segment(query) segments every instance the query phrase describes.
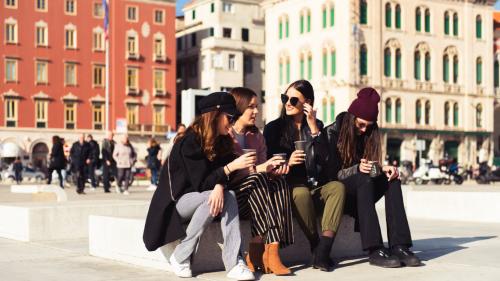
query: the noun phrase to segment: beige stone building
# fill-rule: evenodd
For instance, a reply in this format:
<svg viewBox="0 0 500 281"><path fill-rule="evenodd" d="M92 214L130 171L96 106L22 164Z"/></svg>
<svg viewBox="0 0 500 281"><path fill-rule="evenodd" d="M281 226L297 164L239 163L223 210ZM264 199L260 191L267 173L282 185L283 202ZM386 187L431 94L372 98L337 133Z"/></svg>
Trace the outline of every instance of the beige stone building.
<svg viewBox="0 0 500 281"><path fill-rule="evenodd" d="M479 158L491 161L493 157L493 103L494 99L492 46L493 42L492 17L494 1L408 0L318 0L310 1L288 0L265 0L262 5L265 11L266 31L266 122L279 116L280 101L279 96L286 88L289 83L301 78L310 80L315 88L318 117L329 125L337 114L346 110L360 88L368 86L376 88L381 94L379 124L382 128L385 151L391 158L415 162L417 158L416 140L425 140L426 146L423 157L436 161L444 157L457 158L462 165L474 165Z"/></svg>
<svg viewBox="0 0 500 281"><path fill-rule="evenodd" d="M259 4L261 0L195 0L188 3L183 10L184 16L177 19L176 26L177 48L177 92L179 96L182 90L193 89L200 89L213 91L228 90L232 88L244 86L252 89L262 98L264 94L264 55L265 51L264 44L264 14Z"/></svg>

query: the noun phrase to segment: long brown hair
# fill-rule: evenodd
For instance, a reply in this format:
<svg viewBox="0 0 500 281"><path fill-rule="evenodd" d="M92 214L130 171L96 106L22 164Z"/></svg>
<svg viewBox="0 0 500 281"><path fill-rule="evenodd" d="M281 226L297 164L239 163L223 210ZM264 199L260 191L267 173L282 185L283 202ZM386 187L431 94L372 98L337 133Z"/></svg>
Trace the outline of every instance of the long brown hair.
<svg viewBox="0 0 500 281"><path fill-rule="evenodd" d="M257 97L257 94L252 90L248 88L242 87L236 87L231 90L230 93L234 98L236 102L236 107L237 109L240 113L242 115L248 107L251 101L254 97ZM252 126L250 127L245 129L252 132L257 132L258 128L256 126Z"/></svg>
<svg viewBox="0 0 500 281"><path fill-rule="evenodd" d="M347 168L355 164L355 162L361 160L357 158L357 138L364 138L364 147L363 158L372 161L377 161L381 164L381 139L379 129L377 123L375 122L369 127L363 135L357 137L356 131L355 116L347 111L342 121L339 138L337 145L342 161L342 168Z"/></svg>
<svg viewBox="0 0 500 281"><path fill-rule="evenodd" d="M176 140L177 141L181 140L184 136L190 132L194 132L197 137L197 139L200 143L203 151L207 158L212 162L217 157L221 157L233 153L233 139L228 135L220 135L218 132L218 120L222 117L222 113L218 111L211 111L197 116L191 125L186 129L185 133L181 134Z"/></svg>

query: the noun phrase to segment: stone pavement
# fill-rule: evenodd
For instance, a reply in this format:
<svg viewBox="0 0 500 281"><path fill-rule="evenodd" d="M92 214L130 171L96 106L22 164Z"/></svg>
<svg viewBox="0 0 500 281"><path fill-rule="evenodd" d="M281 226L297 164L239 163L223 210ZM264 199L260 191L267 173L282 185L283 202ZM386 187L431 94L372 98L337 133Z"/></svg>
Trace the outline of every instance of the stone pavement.
<svg viewBox="0 0 500 281"><path fill-rule="evenodd" d="M292 265L296 276L278 277L271 275L257 276L262 280L369 280L373 281L397 279L404 280L500 280L500 267L499 262L500 254L500 224L451 222L444 221L419 220L410 218L410 224L414 241L414 249L424 261L426 266L415 268L384 269L370 266L365 258L341 261L335 272L325 273L300 264ZM120 280L127 281L182 280L172 274L164 271L148 269L94 257L88 255L88 243L86 239L26 243L0 238L0 280L5 281L106 281ZM93 200L108 199L147 200L152 195L143 187L133 187L130 197L117 194L102 194L101 191L84 196L73 196L74 189L69 192L70 200ZM7 192L7 186L0 186L0 202L12 202L30 200L29 196L21 198L19 194L13 195ZM224 272L200 273L196 278L202 280L227 280ZM381 213L381 223L385 230L385 224Z"/></svg>

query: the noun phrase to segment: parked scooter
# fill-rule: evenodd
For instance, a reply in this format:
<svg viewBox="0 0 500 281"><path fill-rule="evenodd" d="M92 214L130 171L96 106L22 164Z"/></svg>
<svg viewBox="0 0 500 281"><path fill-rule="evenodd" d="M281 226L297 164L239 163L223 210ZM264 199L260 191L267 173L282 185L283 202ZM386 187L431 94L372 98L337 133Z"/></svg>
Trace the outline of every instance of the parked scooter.
<svg viewBox="0 0 500 281"><path fill-rule="evenodd" d="M441 184L445 182L448 178L446 173L442 172L440 168L436 166L432 165L432 161L428 160L423 160L426 162L418 168L413 174L413 178L416 185L426 184L430 182L434 184Z"/></svg>
<svg viewBox="0 0 500 281"><path fill-rule="evenodd" d="M476 177L476 182L479 184L489 184L492 182L500 182L500 168L498 168L494 171L490 168L486 162L482 162L484 163L480 163L478 174Z"/></svg>

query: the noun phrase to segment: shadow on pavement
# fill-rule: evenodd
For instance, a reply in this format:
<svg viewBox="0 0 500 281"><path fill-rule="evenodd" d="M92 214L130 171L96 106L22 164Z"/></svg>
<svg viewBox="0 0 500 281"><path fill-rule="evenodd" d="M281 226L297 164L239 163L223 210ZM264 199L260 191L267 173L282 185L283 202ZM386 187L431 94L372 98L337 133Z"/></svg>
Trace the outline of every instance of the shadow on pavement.
<svg viewBox="0 0 500 281"><path fill-rule="evenodd" d="M417 254L422 260L427 261L441 257L454 252L469 248L469 247L462 245L474 242L496 238L498 236L478 236L476 237L444 237L434 238L415 240L412 250L418 252Z"/></svg>

